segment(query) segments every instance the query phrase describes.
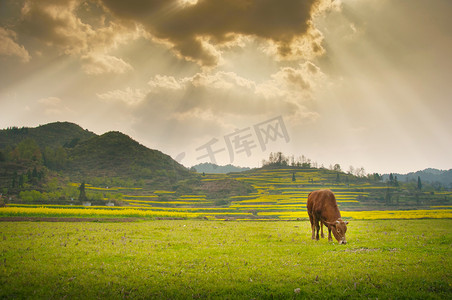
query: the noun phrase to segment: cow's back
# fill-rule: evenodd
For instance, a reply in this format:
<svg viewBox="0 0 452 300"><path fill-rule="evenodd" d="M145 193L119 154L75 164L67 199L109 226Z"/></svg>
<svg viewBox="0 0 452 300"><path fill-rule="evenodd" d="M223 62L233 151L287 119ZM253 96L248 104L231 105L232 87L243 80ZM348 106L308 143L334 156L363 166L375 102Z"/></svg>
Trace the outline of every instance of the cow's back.
<svg viewBox="0 0 452 300"><path fill-rule="evenodd" d="M324 190L319 190L311 192L308 196L307 205L307 209L309 214L314 215L318 217L323 220L336 220L341 217L336 201L334 194L331 190L326 189Z"/></svg>

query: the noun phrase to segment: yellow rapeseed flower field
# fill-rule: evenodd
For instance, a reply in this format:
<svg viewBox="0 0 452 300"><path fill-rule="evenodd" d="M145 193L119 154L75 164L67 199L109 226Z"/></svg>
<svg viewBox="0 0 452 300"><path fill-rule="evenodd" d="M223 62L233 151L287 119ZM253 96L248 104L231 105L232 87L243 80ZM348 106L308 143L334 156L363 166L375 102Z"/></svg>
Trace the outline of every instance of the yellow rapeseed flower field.
<svg viewBox="0 0 452 300"><path fill-rule="evenodd" d="M19 216L23 215L32 216L48 216L71 217L146 217L172 217L191 218L195 218L199 216L199 213L189 212L166 211L154 210L146 210L129 208L119 209L112 209L104 208L106 209L90 208L56 208L40 207L36 208L22 207L5 207L0 209L0 216Z"/></svg>
<svg viewBox="0 0 452 300"><path fill-rule="evenodd" d="M158 195L152 194L154 195L123 195L123 197L128 198L158 198Z"/></svg>
<svg viewBox="0 0 452 300"><path fill-rule="evenodd" d="M440 209L436 210L411 210L389 211L344 211L340 213L344 217L349 217L355 219L371 220L382 219L411 219L434 218L452 218L452 209Z"/></svg>
<svg viewBox="0 0 452 300"><path fill-rule="evenodd" d="M270 216L282 220L306 219L307 215L304 209L303 205L278 206L258 205L245 205L241 207L227 208L163 208L150 207L145 209L132 208L128 207L118 208L92 207L93 208L75 207L62 208L46 207L6 207L0 208L0 217L11 216L47 216L70 217L142 217L146 218L161 217L196 218L198 217L233 216L251 217L251 212L245 211L251 209L258 210L258 216ZM434 210L412 210L390 211L342 211L341 213L344 218L363 220L394 219L452 218L452 209L438 209Z"/></svg>

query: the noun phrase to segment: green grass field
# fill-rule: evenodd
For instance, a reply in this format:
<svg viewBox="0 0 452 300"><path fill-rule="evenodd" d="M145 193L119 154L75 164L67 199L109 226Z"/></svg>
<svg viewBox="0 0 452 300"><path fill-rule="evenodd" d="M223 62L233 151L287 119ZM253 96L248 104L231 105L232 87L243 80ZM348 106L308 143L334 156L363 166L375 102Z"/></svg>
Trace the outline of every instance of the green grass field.
<svg viewBox="0 0 452 300"><path fill-rule="evenodd" d="M122 299L279 299L316 298L397 299L404 298L427 299L447 299L452 297L452 219L424 220L394 220L350 221L346 246L325 240L315 241L310 240L310 224L305 221L293 221L285 222L170 220L131 222L58 222L2 222L0 228L0 299L7 299Z"/></svg>

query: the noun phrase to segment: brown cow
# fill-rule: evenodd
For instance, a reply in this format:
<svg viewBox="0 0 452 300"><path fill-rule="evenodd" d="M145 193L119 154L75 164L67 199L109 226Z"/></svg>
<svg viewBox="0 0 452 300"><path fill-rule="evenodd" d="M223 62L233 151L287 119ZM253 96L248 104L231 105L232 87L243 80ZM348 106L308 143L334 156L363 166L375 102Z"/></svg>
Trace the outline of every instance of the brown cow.
<svg viewBox="0 0 452 300"><path fill-rule="evenodd" d="M319 231L321 228L321 237L324 238L323 229L323 225L327 226L329 234L327 239L332 242L331 231L339 244L346 244L345 234L347 230L347 226L348 222L341 219L341 215L336 202L335 196L331 190L318 190L311 192L308 196L307 205L307 209L310 220L312 231L312 239L319 240Z"/></svg>

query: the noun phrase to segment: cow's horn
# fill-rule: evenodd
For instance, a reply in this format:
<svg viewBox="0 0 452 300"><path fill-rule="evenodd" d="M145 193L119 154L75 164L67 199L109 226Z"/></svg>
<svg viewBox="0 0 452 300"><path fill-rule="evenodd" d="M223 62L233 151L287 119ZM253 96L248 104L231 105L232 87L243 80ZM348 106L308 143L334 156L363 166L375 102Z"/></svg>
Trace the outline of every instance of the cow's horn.
<svg viewBox="0 0 452 300"><path fill-rule="evenodd" d="M340 223L338 219L336 222L338 225Z"/></svg>

